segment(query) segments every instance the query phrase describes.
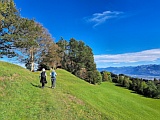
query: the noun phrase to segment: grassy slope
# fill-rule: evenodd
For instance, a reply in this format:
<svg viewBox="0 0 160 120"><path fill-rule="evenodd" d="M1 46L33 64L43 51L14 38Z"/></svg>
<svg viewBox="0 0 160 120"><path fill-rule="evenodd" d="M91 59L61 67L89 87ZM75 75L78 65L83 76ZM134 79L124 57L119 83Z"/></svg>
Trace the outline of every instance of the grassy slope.
<svg viewBox="0 0 160 120"><path fill-rule="evenodd" d="M17 66L8 63L0 62L1 69L0 70L0 120L5 120L16 119L14 120L23 119L33 119L49 120L53 119L62 120L69 119L67 120L83 119L81 120L90 119L103 119L126 120L156 120L160 119L160 100L147 98L141 96L133 93L126 89L118 87L111 83L104 83L100 85L91 85L76 77L65 70L57 69L57 85L56 89L50 89L50 81L48 76L48 83L44 89L39 88L40 86L38 76L39 76L39 72L32 73L27 70ZM49 71L47 74L49 75Z"/></svg>

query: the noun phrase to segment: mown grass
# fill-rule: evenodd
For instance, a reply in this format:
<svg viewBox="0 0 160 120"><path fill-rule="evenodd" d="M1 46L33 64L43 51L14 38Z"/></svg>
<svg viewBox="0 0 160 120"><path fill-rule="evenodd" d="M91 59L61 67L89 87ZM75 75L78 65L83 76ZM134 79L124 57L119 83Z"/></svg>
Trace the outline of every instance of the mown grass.
<svg viewBox="0 0 160 120"><path fill-rule="evenodd" d="M146 98L126 89L116 86L112 83L105 82L100 85L92 85L78 78L66 71L61 69L57 69L56 71L58 75L55 89L50 89L50 81L49 76L47 77L48 82L44 89L40 88L39 77L39 72L35 72L33 73L23 68L4 62L0 62L1 69L0 70L0 120L29 120L73 120L108 120L106 119L113 120L160 120L160 100L156 99ZM46 72L49 75L49 71Z"/></svg>
<svg viewBox="0 0 160 120"><path fill-rule="evenodd" d="M59 76L59 83L64 85L66 86L62 88L65 88L67 92L76 96L89 104L98 110L106 115L108 119L119 120L159 120L160 118L160 100L158 99L147 98L134 93L132 91L119 87L114 85L116 84L105 82L107 83L103 83L100 85L92 85L80 80L74 76L69 74L67 71L62 70L58 70Z"/></svg>
<svg viewBox="0 0 160 120"><path fill-rule="evenodd" d="M102 114L97 110L88 104L77 98L73 95L66 92L64 87L66 85L62 85L58 82L59 78L57 78L57 85L56 89L51 89L50 86L50 81L49 77L47 78L48 82L44 89L40 88L39 77L39 73L41 72L37 72L33 73L25 69L15 65L3 62L0 62L1 69L0 70L0 120L74 120L79 119L77 120L83 119L81 120L93 119L97 120L98 119L105 119L106 116ZM47 74L49 75L49 70ZM59 69L57 72L58 72L59 75Z"/></svg>

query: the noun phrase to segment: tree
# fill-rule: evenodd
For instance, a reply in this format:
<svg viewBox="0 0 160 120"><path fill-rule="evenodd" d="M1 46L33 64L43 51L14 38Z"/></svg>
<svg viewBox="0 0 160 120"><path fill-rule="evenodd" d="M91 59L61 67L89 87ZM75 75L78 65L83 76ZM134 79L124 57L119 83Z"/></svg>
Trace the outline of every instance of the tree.
<svg viewBox="0 0 160 120"><path fill-rule="evenodd" d="M15 48L14 43L15 39L12 39L16 36L14 34L19 28L19 23L21 20L19 13L15 6L14 2L11 0L1 0L0 3L0 57L6 56L8 57L12 57L16 56L14 49Z"/></svg>
<svg viewBox="0 0 160 120"><path fill-rule="evenodd" d="M85 49L86 53L85 60L85 64L87 71L92 71L96 70L96 64L95 64L92 50L89 46L86 46Z"/></svg>
<svg viewBox="0 0 160 120"><path fill-rule="evenodd" d="M160 100L160 84L157 84L157 93L156 98L159 98Z"/></svg>
<svg viewBox="0 0 160 120"><path fill-rule="evenodd" d="M94 78L94 84L97 84L95 83L100 84L101 84L102 80L102 76L100 72L97 70L95 70L94 73L95 77Z"/></svg>
<svg viewBox="0 0 160 120"><path fill-rule="evenodd" d="M33 70L34 72L34 66L36 59L36 57L35 57L38 52L40 46L39 45L38 41L42 39L42 36L41 38L43 31L43 26L33 20L30 20L26 18L22 18L21 21L19 28L17 32L15 32L15 36L14 39L16 39L14 43L15 47L16 45L17 51L18 49L21 53L20 55L21 61L26 63L26 65L30 66L32 72Z"/></svg>
<svg viewBox="0 0 160 120"><path fill-rule="evenodd" d="M61 39L58 43L57 41L57 43L61 49L62 57L61 65L68 71L77 76L87 81L88 82L95 84L97 82L95 74L97 75L96 66L95 62L94 64L94 59L93 55L92 50L89 46L85 45L83 41L78 41L73 38L70 39L69 43L62 38Z"/></svg>
<svg viewBox="0 0 160 120"><path fill-rule="evenodd" d="M154 83L153 81L148 81L147 84L148 87L145 89L145 93L148 97L152 97L152 98L156 97L157 93L157 88Z"/></svg>
<svg viewBox="0 0 160 120"><path fill-rule="evenodd" d="M94 74L97 69L96 68L96 64L94 63L94 59L93 55L92 50L89 46L85 46L85 54L84 58L85 56L85 61L84 62L85 68L87 72L86 74L87 74L86 82L87 81L91 82L89 83L94 83L95 79L94 76L95 78Z"/></svg>
<svg viewBox="0 0 160 120"><path fill-rule="evenodd" d="M138 92L138 91L140 84L140 80L137 78L133 79L132 82L131 89L137 92Z"/></svg>
<svg viewBox="0 0 160 120"><path fill-rule="evenodd" d="M139 92L144 95L144 92L147 87L148 87L145 81L141 81L140 83Z"/></svg>
<svg viewBox="0 0 160 120"><path fill-rule="evenodd" d="M46 52L42 52L42 57L40 63L41 64L43 64L51 68L55 68L60 64L61 58L58 53L57 51L60 49L56 43L55 45L53 42L49 43L50 44L47 49L49 50Z"/></svg>
<svg viewBox="0 0 160 120"><path fill-rule="evenodd" d="M85 43L83 41L79 41L78 45L78 49L76 63L80 64L79 65L79 68L85 68L85 64L86 54L86 50Z"/></svg>
<svg viewBox="0 0 160 120"><path fill-rule="evenodd" d="M52 68L56 68L59 63L60 63L61 59L61 55L59 54L60 48L55 42L54 44L54 40L49 32L46 28L42 27L42 33L40 33L40 39L38 39L39 48L38 51L38 59L39 57L38 61L39 67L38 69L41 70L42 65L43 67L46 66L45 68L49 69Z"/></svg>
<svg viewBox="0 0 160 120"><path fill-rule="evenodd" d="M85 65L86 63L85 64L86 60L87 56L88 57L86 53L86 47L84 42L82 41L78 41L78 47L77 51L78 51L76 55L75 64L76 62L75 70L76 68L76 75L81 78L85 80L87 79L88 73L87 75L87 70ZM80 73L82 74L79 74Z"/></svg>
<svg viewBox="0 0 160 120"><path fill-rule="evenodd" d="M33 20L30 20L26 18L21 18L19 13L15 6L14 2L11 0L2 0L4 1L0 1L0 36L0 57L2 57L5 55L9 57L14 57L14 56L19 54L19 58L20 58L22 63L23 61L26 65L26 67L31 69L32 72L34 69L34 64L37 59L36 60L36 55L38 52L40 45L39 47L38 39L40 40L42 39L43 31L43 26Z"/></svg>
<svg viewBox="0 0 160 120"><path fill-rule="evenodd" d="M102 76L102 81L108 81L112 82L111 73L106 71L102 71L104 72L101 72Z"/></svg>
<svg viewBox="0 0 160 120"><path fill-rule="evenodd" d="M61 48L57 50L59 51L57 51L61 59L60 63L61 67L67 70L67 65L68 61L67 63L68 59L68 48L69 44L68 46L69 43L61 37L61 38L56 44Z"/></svg>
<svg viewBox="0 0 160 120"><path fill-rule="evenodd" d="M127 88L129 88L130 84L130 82L129 77L125 76L123 82L123 86Z"/></svg>
<svg viewBox="0 0 160 120"><path fill-rule="evenodd" d="M123 85L124 77L124 75L120 74L118 78L118 83L121 85Z"/></svg>
<svg viewBox="0 0 160 120"><path fill-rule="evenodd" d="M69 51L68 55L70 62L68 64L68 69L71 73L75 74L77 70L76 68L77 64L76 63L78 51L78 41L77 41L73 38L71 38L69 42Z"/></svg>

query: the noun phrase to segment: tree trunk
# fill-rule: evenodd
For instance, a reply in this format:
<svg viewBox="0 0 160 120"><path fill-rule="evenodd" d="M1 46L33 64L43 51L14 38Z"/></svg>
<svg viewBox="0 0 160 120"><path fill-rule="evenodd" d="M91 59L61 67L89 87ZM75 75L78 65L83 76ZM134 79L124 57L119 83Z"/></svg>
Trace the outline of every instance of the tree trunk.
<svg viewBox="0 0 160 120"><path fill-rule="evenodd" d="M30 52L31 58L31 62L30 60L31 64L31 71L34 72L34 59L33 48Z"/></svg>
<svg viewBox="0 0 160 120"><path fill-rule="evenodd" d="M31 65L31 71L34 72L34 62L32 62Z"/></svg>

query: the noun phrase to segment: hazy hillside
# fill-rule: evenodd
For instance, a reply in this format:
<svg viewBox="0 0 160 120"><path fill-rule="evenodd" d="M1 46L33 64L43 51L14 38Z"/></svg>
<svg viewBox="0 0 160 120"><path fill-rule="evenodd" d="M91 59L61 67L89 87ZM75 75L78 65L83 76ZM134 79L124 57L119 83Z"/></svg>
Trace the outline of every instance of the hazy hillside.
<svg viewBox="0 0 160 120"><path fill-rule="evenodd" d="M123 88L115 86L113 83L106 82L99 85L92 85L78 78L66 71L61 69L56 70L58 75L57 78L57 84L56 89L51 89L49 77L47 78L48 82L45 88L41 90L38 75L39 77L39 72L33 73L25 69L18 66L3 62L0 62L1 69L0 70L0 112L0 120L36 120L94 120L131 120L159 120L160 116L160 100L156 99L146 98L137 94L134 94L133 92ZM49 71L47 73L49 76Z"/></svg>
<svg viewBox="0 0 160 120"><path fill-rule="evenodd" d="M132 66L126 67L112 67L102 68L98 68L99 71L103 71L104 70L117 74L124 74L129 75L135 77L143 78L148 79L153 79L155 78L160 79L160 65L156 65L152 64L154 65L144 65L133 67Z"/></svg>

